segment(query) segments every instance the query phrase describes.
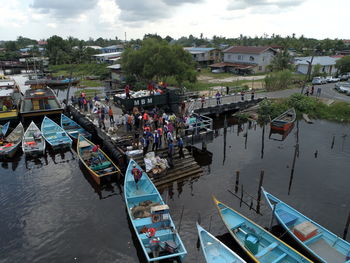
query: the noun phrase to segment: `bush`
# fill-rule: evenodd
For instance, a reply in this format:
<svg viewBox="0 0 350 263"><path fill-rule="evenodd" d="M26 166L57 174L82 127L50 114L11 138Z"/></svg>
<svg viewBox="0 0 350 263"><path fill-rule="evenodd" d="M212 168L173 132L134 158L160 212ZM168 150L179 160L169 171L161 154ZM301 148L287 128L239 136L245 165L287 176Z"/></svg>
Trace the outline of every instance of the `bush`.
<svg viewBox="0 0 350 263"><path fill-rule="evenodd" d="M265 79L265 83L267 91L273 91L283 89L287 89L289 85L291 85L293 82L293 73L289 70L281 70L283 71L273 72L269 73L266 77Z"/></svg>

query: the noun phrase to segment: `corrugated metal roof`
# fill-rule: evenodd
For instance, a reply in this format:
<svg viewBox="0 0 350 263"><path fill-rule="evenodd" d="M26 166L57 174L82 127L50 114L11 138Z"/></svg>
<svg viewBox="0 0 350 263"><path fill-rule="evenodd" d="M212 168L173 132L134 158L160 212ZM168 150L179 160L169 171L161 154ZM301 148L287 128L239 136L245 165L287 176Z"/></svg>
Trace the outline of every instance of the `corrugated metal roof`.
<svg viewBox="0 0 350 263"><path fill-rule="evenodd" d="M215 50L215 48L205 48L189 47L184 47L184 49L190 52L200 52L198 53L208 52L212 50Z"/></svg>
<svg viewBox="0 0 350 263"><path fill-rule="evenodd" d="M121 65L119 64L113 64L115 65L107 66L107 68L112 69L121 69Z"/></svg>
<svg viewBox="0 0 350 263"><path fill-rule="evenodd" d="M312 65L316 65L319 64L323 66L330 65L334 65L336 64L336 60L340 59L336 57L324 56L314 56L312 63ZM296 57L294 60L294 64L299 65L307 65L309 64L308 61L311 62L312 57Z"/></svg>
<svg viewBox="0 0 350 263"><path fill-rule="evenodd" d="M270 49L271 50L275 52L270 46L234 46L222 51L225 53L240 53L255 54L259 54L265 51Z"/></svg>

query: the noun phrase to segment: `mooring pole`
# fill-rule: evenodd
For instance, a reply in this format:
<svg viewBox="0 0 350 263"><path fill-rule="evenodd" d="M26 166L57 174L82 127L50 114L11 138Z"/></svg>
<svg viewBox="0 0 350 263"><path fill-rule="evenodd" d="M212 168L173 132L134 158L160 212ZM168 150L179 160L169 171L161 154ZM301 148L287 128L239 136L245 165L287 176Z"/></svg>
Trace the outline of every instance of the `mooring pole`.
<svg viewBox="0 0 350 263"><path fill-rule="evenodd" d="M243 183L241 186L241 193L240 204L240 208L242 206L243 198Z"/></svg>
<svg viewBox="0 0 350 263"><path fill-rule="evenodd" d="M350 224L350 212L349 212L347 220L344 231L343 238L345 241L347 236L349 226Z"/></svg>
<svg viewBox="0 0 350 263"><path fill-rule="evenodd" d="M257 200L259 204L261 200L261 188L263 183L264 175L264 170L261 170L260 177L258 192L258 196Z"/></svg>
<svg viewBox="0 0 350 263"><path fill-rule="evenodd" d="M235 193L239 192L238 191L239 183L240 171L237 170L236 173L236 178L235 189Z"/></svg>
<svg viewBox="0 0 350 263"><path fill-rule="evenodd" d="M332 142L331 149L333 149L335 141L335 136L333 136Z"/></svg>

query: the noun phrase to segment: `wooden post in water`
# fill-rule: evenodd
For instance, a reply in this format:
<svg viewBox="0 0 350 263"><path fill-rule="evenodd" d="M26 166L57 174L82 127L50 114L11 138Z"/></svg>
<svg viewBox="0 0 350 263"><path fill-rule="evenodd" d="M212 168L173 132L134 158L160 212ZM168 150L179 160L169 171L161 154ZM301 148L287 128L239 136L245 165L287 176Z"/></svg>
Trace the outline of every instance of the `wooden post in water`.
<svg viewBox="0 0 350 263"><path fill-rule="evenodd" d="M347 220L344 231L343 235L343 239L346 240L347 235L349 226L350 224L350 212L349 212Z"/></svg>
<svg viewBox="0 0 350 263"><path fill-rule="evenodd" d="M298 142L295 146L295 148L293 160L291 171L290 181L289 181L288 196L290 193L290 191L293 179L294 173L294 169L297 155L299 151L299 146Z"/></svg>
<svg viewBox="0 0 350 263"><path fill-rule="evenodd" d="M261 159L263 159L264 153L264 143L265 129L265 125L263 125L262 134L262 140L261 155Z"/></svg>
<svg viewBox="0 0 350 263"><path fill-rule="evenodd" d="M237 170L236 173L236 178L235 189L235 193L239 192L238 191L239 181L240 171Z"/></svg>
<svg viewBox="0 0 350 263"><path fill-rule="evenodd" d="M333 136L332 142L331 149L333 149L335 141L335 136Z"/></svg>
<svg viewBox="0 0 350 263"><path fill-rule="evenodd" d="M259 186L258 193L257 204L256 209L257 213L261 214L260 213L260 209L261 195L261 188L263 183L264 175L264 170L261 170L260 177Z"/></svg>
<svg viewBox="0 0 350 263"><path fill-rule="evenodd" d="M241 193L240 204L240 208L242 206L243 198L243 183L241 186Z"/></svg>
<svg viewBox="0 0 350 263"><path fill-rule="evenodd" d="M258 192L258 196L257 200L259 204L261 200L261 188L263 183L264 175L264 170L261 170L260 177Z"/></svg>

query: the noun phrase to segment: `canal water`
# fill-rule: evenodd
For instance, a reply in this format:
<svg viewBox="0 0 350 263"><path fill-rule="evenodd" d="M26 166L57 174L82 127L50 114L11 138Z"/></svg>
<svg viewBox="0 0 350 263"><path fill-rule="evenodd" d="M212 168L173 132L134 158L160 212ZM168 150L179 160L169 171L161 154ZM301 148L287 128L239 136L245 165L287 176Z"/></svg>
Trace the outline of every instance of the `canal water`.
<svg viewBox="0 0 350 263"><path fill-rule="evenodd" d="M265 189L329 229L337 235L342 236L350 207L349 187L350 183L350 145L349 126L320 120L311 125L301 121L294 128L284 141L279 140L282 135L274 134L269 138L269 127L264 128L254 124L235 125L230 118L225 130L222 116L215 123L215 139L206 146L213 156L200 156L205 172L203 176L169 186L161 191L163 197L170 206L171 214L188 252L187 262L204 262L202 254L198 247L195 222L199 220L202 226L234 248L234 244L219 216L212 200L212 195L264 227L269 227L271 219L271 212L262 198L260 209L261 216L255 212L261 170L265 171L263 185ZM106 189L98 189L91 183L91 179L80 165L75 150L62 153L54 153L49 150L46 156L35 160L26 160L21 153L13 160L0 163L0 263L29 262L145 262L144 258L127 217L121 186L116 183ZM249 205L240 204L240 200L235 195L236 171L240 171L239 186L236 195L241 197L241 186L243 185L243 201ZM297 140L299 144L299 151L296 155L294 173L291 180L292 166Z"/></svg>

